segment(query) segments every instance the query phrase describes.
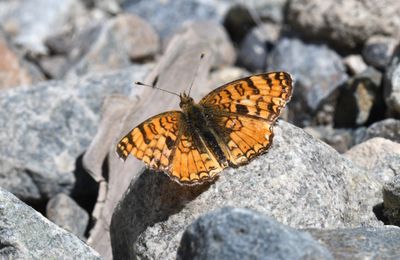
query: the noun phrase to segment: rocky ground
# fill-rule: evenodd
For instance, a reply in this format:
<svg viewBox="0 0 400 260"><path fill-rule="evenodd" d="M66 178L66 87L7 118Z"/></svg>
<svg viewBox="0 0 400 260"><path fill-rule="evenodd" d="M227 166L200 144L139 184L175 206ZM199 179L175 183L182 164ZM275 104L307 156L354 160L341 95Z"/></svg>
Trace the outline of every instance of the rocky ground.
<svg viewBox="0 0 400 260"><path fill-rule="evenodd" d="M400 105L400 2L396 0L346 0L272 0L249 1L205 0L173 1L93 0L8 0L0 3L0 258L23 259L365 259L400 259ZM164 175L146 170L143 163L131 157L124 163L117 158L114 145L126 132L151 115L178 107L179 100L173 95L133 84L139 80L177 93L187 90L199 64L192 95L197 100L219 85L244 76L267 71L282 70L291 73L295 81L293 98L274 128L274 143L268 152L243 167L225 170L214 182L196 186L181 186ZM201 52L206 57L199 62Z"/></svg>

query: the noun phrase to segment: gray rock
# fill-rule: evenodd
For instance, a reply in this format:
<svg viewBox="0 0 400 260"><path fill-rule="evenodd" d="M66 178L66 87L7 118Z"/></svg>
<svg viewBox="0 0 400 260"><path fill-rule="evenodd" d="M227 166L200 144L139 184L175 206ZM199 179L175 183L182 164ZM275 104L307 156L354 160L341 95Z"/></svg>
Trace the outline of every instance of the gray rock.
<svg viewBox="0 0 400 260"><path fill-rule="evenodd" d="M238 62L246 68L252 71L266 71L266 61L268 53L279 36L280 29L278 26L271 24L262 24L262 25L255 27L247 34L245 38L241 44L239 53Z"/></svg>
<svg viewBox="0 0 400 260"><path fill-rule="evenodd" d="M69 57L72 68L68 72L68 77L74 77L83 75L92 72L108 71L111 69L118 69L126 67L130 65L132 60L137 60L152 57L160 49L158 36L152 27L144 20L134 15L126 14L118 16L111 20L94 27L89 28L78 37L75 49Z"/></svg>
<svg viewBox="0 0 400 260"><path fill-rule="evenodd" d="M395 52L390 63L389 64L386 69L384 79L384 96L389 112L394 113L392 114L400 115L400 46Z"/></svg>
<svg viewBox="0 0 400 260"><path fill-rule="evenodd" d="M306 125L309 120L309 114L315 112L321 105L324 100L343 83L347 80L348 77L345 71L345 67L340 57L334 51L323 45L306 44L296 39L292 39L284 38L277 43L274 49L268 58L268 70L283 70L292 74L295 81L294 93L289 107L291 108L290 112L294 114L291 119L297 124Z"/></svg>
<svg viewBox="0 0 400 260"><path fill-rule="evenodd" d="M356 75L363 72L366 68L367 70L367 66L363 59L361 55L354 54L352 55L346 56L343 60L344 63L349 71L350 71L351 75Z"/></svg>
<svg viewBox="0 0 400 260"><path fill-rule="evenodd" d="M341 89L336 102L336 106L334 116L334 121L335 127L353 127L362 125L382 119L385 111L385 106L382 94L381 82L382 80L382 73L371 67L350 79Z"/></svg>
<svg viewBox="0 0 400 260"><path fill-rule="evenodd" d="M60 228L42 216L42 215L20 201L10 193L0 188L0 258L3 259L64 259L68 258L75 259L100 259L99 255L77 237L70 233Z"/></svg>
<svg viewBox="0 0 400 260"><path fill-rule="evenodd" d="M397 175L393 177L391 181L386 184L383 189L384 207L383 214L387 219L387 223L391 225L393 225L400 226L400 175ZM400 172L400 167L397 169L399 174ZM400 162L400 159L397 161Z"/></svg>
<svg viewBox="0 0 400 260"><path fill-rule="evenodd" d="M50 199L47 205L46 210L46 215L49 220L66 230L81 238L84 238L84 234L86 230L89 220L89 216L87 212L83 209L71 198L67 194L60 193Z"/></svg>
<svg viewBox="0 0 400 260"><path fill-rule="evenodd" d="M360 167L365 169L373 173L375 180L379 181L382 185L391 180L396 174L396 169L398 169L398 173L400 173L400 144L380 137L376 137L365 141L353 147L344 154L344 156Z"/></svg>
<svg viewBox="0 0 400 260"><path fill-rule="evenodd" d="M340 153L345 153L349 148L353 146L353 133L351 129L342 129L334 128L330 126L311 126L309 127L305 127L303 130L314 137L319 139L326 143L332 147Z"/></svg>
<svg viewBox="0 0 400 260"><path fill-rule="evenodd" d="M22 56L12 44L9 40L4 31L0 28L0 90L5 89L12 88L21 85L27 85L41 81L44 77L36 67L32 64L23 59Z"/></svg>
<svg viewBox="0 0 400 260"><path fill-rule="evenodd" d="M122 6L123 10L126 12L135 14L145 19L156 28L162 38L164 38L171 34L182 26L182 24L192 21L206 20L221 21L222 19L222 15L229 5L226 3L220 3L217 1L212 2L195 0L185 0L166 2L159 2L151 4L147 1L143 0L135 1L125 1Z"/></svg>
<svg viewBox="0 0 400 260"><path fill-rule="evenodd" d="M74 172L76 160L87 148L96 132L100 119L100 113L103 100L106 96L117 94L130 95L132 89L131 84L136 80L141 80L149 70L149 66L134 66L123 70L93 75L76 80L62 81L49 81L30 87L14 89L6 92L0 92L0 105L2 109L0 115L0 157L8 160L16 168L7 170L11 172L23 172L26 177L30 177L32 181L27 182L26 190L30 189L34 191L30 198L37 199L37 189L43 198L48 198L60 192L69 194L75 182ZM19 141L10 145L10 139ZM33 181L37 188L30 188Z"/></svg>
<svg viewBox="0 0 400 260"><path fill-rule="evenodd" d="M327 41L338 48L351 49L361 46L372 36L378 34L387 35L396 38L400 37L400 21L397 16L400 11L400 2L396 0L385 0L381 1L375 0L365 0L361 1L357 0L338 1L332 0L298 0L296 1L289 1L287 16L288 23L292 26L294 31L301 34L306 37L321 41Z"/></svg>
<svg viewBox="0 0 400 260"><path fill-rule="evenodd" d="M384 69L389 63L396 48L399 43L398 39L390 37L382 36L373 36L368 39L363 48L362 52L364 60L370 65L375 67L379 69Z"/></svg>
<svg viewBox="0 0 400 260"><path fill-rule="evenodd" d="M392 226L386 226L382 227L360 227L352 229L345 229L323 230L318 229L312 230L306 230L315 238L325 245L334 256L335 259L397 259L400 254L399 240L400 238L400 228Z"/></svg>
<svg viewBox="0 0 400 260"><path fill-rule="evenodd" d="M329 251L316 241L307 233L298 231L294 229L281 224L273 219L267 217L252 210L236 208L223 208L216 211L202 216L189 226L183 234L178 252L177 259L334 259Z"/></svg>
<svg viewBox="0 0 400 260"><path fill-rule="evenodd" d="M45 39L49 36L60 31L65 24L79 14L82 10L82 6L78 0L53 1L54 0L33 0L31 1L15 0L13 1L0 2L0 7L3 11L0 14L0 22L5 31L11 35L13 35L13 41L17 44L34 53L45 54L47 50L44 44Z"/></svg>
<svg viewBox="0 0 400 260"><path fill-rule="evenodd" d="M297 228L339 228L363 225L380 225L372 211L372 207L381 201L381 185L372 179L366 171L356 166L327 145L313 138L302 130L280 120L274 128L274 142L267 154L260 156L251 163L237 169L227 169L212 183L193 186L182 186L172 181L163 174L150 171L146 171L133 181L114 212L110 229L114 258L129 259L137 256L146 259L174 259L184 229L199 216L218 208L229 206L250 208L271 216L284 224Z"/></svg>
<svg viewBox="0 0 400 260"><path fill-rule="evenodd" d="M390 140L396 142L400 142L400 120L390 118L380 121L379 121L371 125L367 128L366 129L359 132L359 136L355 139L357 143L361 143L365 141L374 137L382 137Z"/></svg>

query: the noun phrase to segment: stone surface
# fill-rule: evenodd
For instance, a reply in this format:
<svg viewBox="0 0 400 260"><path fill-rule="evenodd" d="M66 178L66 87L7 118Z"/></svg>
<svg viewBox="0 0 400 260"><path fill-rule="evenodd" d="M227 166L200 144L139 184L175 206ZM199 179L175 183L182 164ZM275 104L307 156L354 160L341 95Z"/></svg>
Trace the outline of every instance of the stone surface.
<svg viewBox="0 0 400 260"><path fill-rule="evenodd" d="M363 59L361 55L353 54L354 55L349 55L344 58L343 61L346 66L352 75L356 75L362 72L366 69L367 69L367 66Z"/></svg>
<svg viewBox="0 0 400 260"><path fill-rule="evenodd" d="M316 241L307 233L298 231L294 229L281 224L275 220L251 210L238 208L222 208L199 218L187 228L182 237L179 249L178 250L177 259L334 259L329 251Z"/></svg>
<svg viewBox="0 0 400 260"><path fill-rule="evenodd" d="M400 144L380 137L375 137L359 144L353 147L344 154L344 156L351 160L353 163L374 173L376 180L383 184L391 180L396 173L395 170L396 160L391 163L391 157L398 157L397 161L400 167ZM400 168L399 171L400 174Z"/></svg>
<svg viewBox="0 0 400 260"><path fill-rule="evenodd" d="M385 226L383 227L360 227L352 229L345 229L323 230L318 229L308 230L314 238L319 240L322 244L326 246L333 255L335 259L395 259L400 255L399 238L400 240L400 228L392 226Z"/></svg>
<svg viewBox="0 0 400 260"><path fill-rule="evenodd" d="M0 27L0 86L0 90L15 87L21 85L28 85L39 81L43 79L43 77L39 71L34 65L27 62L19 55L14 47L5 35L4 31Z"/></svg>
<svg viewBox="0 0 400 260"><path fill-rule="evenodd" d="M163 174L149 171L145 171L132 182L120 203L114 212L110 230L114 256L122 259L133 258L136 254L139 258L162 259L173 259L184 229L199 216L218 208L227 206L242 207L253 209L266 214L289 226L299 228L338 228L380 224L372 211L373 206L381 201L381 185L370 177L368 172L356 166L325 144L313 138L302 130L280 120L274 128L275 135L272 146L266 155L259 157L249 164L237 169L227 169L213 182L198 186L182 186L172 181Z"/></svg>
<svg viewBox="0 0 400 260"><path fill-rule="evenodd" d="M398 48L393 56L391 61L387 67L385 72L384 81L384 97L389 110L392 114L400 115L400 48Z"/></svg>
<svg viewBox="0 0 400 260"><path fill-rule="evenodd" d="M384 208L383 213L384 215L387 219L387 223L391 225L393 225L400 226L400 175L395 175L389 182L388 182L384 185L383 190ZM400 163L399 164L397 169L397 173L399 174L400 172ZM398 161L400 162L400 161L400 156Z"/></svg>
<svg viewBox="0 0 400 260"><path fill-rule="evenodd" d="M375 0L348 0L344 1L328 0L298 0L296 1L289 1L287 16L288 23L292 26L294 31L314 40L321 40L329 42L339 48L348 49L352 49L360 46L372 36L378 34L388 35L397 38L400 36L400 20L397 15L400 11L400 2L396 0L385 0L381 1Z"/></svg>
<svg viewBox="0 0 400 260"><path fill-rule="evenodd" d="M390 37L382 36L373 36L368 39L363 48L362 52L365 62L370 65L380 69L384 69L389 63L396 48L399 43L398 39Z"/></svg>
<svg viewBox="0 0 400 260"><path fill-rule="evenodd" d="M0 2L0 9L3 9L0 13L0 22L3 28L9 35L13 35L13 42L24 47L26 49L33 53L43 54L47 52L47 48L44 44L45 38L56 32L60 31L67 22L77 16L83 11L80 1L76 0L55 1L51 0L34 0L30 1L16 0Z"/></svg>
<svg viewBox="0 0 400 260"><path fill-rule="evenodd" d="M242 65L246 68L251 71L255 71L266 72L266 62L267 56L279 36L280 29L278 26L271 24L263 24L253 28L246 36L242 43L241 43L238 60L238 63Z"/></svg>
<svg viewBox="0 0 400 260"><path fill-rule="evenodd" d="M354 127L381 120L385 111L385 106L382 94L381 82L382 80L382 73L371 67L350 79L341 89L337 99L334 117L334 121L335 127Z"/></svg>
<svg viewBox="0 0 400 260"><path fill-rule="evenodd" d="M368 128L364 130L359 132L355 139L355 143L360 143L365 141L374 137L382 137L398 143L400 142L400 120L389 118L372 124Z"/></svg>
<svg viewBox="0 0 400 260"><path fill-rule="evenodd" d="M340 153L346 152L349 148L353 146L353 132L349 129L337 129L330 126L313 126L311 127L305 127L303 130L314 137L319 139L326 143L332 147Z"/></svg>
<svg viewBox="0 0 400 260"><path fill-rule="evenodd" d="M76 259L101 259L97 252L96 252L88 246L77 237L53 224L39 213L23 203L10 193L0 188L0 258L5 259L63 259L67 258Z"/></svg>
<svg viewBox="0 0 400 260"><path fill-rule="evenodd" d="M76 80L62 81L50 81L26 88L20 88L0 93L0 105L2 109L0 115L0 158L4 158L14 165L15 169L9 168L8 172L22 172L24 177L30 177L31 181L26 183L27 187L22 189L38 190L43 198L48 198L60 192L69 193L75 182L74 172L77 158L85 151L96 132L100 119L100 111L104 97L114 94L130 95L133 90L131 84L136 80L141 80L149 70L149 66L134 66L123 70L93 75ZM32 193L32 199L37 199L37 192ZM10 146L10 139L19 140ZM36 188L31 187L33 181Z"/></svg>
<svg viewBox="0 0 400 260"><path fill-rule="evenodd" d="M50 199L47 205L46 210L46 217L54 223L66 230L83 239L89 220L89 216L87 212L83 209L71 198L67 194L60 193Z"/></svg>
<svg viewBox="0 0 400 260"><path fill-rule="evenodd" d="M92 72L108 71L111 69L118 69L126 67L130 65L132 60L137 60L153 56L159 50L159 40L157 35L153 28L144 20L134 15L126 14L122 14L111 20L88 29L79 36L77 40L75 49L70 52L74 54L69 57L72 68L68 72L68 77L74 77L83 75ZM91 43L87 43L89 37Z"/></svg>
<svg viewBox="0 0 400 260"><path fill-rule="evenodd" d="M345 67L339 55L327 47L323 45L306 44L296 39L291 39L285 38L277 42L276 46L268 58L268 70L283 70L291 73L295 81L294 92L291 103L289 103L290 112L294 114L291 119L297 124L302 125L306 125L309 118L310 114L315 112L321 105L324 100L343 83L347 80L348 77L345 71Z"/></svg>

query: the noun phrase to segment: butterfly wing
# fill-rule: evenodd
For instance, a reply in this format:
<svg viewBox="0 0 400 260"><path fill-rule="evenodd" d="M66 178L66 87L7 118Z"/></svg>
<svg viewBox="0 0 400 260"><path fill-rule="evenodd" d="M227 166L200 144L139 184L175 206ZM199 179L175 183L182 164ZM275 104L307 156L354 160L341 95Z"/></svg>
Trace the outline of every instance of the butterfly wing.
<svg viewBox="0 0 400 260"><path fill-rule="evenodd" d="M272 130L272 126L280 114L282 109L290 99L292 92L292 80L290 74L283 72L272 72L270 73L260 74L237 80L222 86L213 91L203 98L199 103L203 106L211 126L222 141L229 160L232 165L240 165L246 163L257 155L266 151L271 144L273 135Z"/></svg>
<svg viewBox="0 0 400 260"><path fill-rule="evenodd" d="M212 178L226 166L220 164L198 135L189 131L182 112L178 111L169 111L150 118L139 125L122 138L117 145L117 153L124 161L131 154L143 161L151 168L157 170L161 170L169 174L170 177L182 183L191 183L204 181Z"/></svg>

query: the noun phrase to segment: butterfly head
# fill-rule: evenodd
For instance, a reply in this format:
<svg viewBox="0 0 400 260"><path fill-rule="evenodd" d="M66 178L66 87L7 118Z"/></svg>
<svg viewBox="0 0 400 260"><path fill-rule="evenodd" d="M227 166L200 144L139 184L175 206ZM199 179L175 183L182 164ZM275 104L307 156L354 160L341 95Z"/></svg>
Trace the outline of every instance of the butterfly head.
<svg viewBox="0 0 400 260"><path fill-rule="evenodd" d="M191 106L193 106L194 102L193 98L189 96L189 95L184 92L181 94L180 95L180 103L179 105L181 109L185 111L186 110Z"/></svg>

